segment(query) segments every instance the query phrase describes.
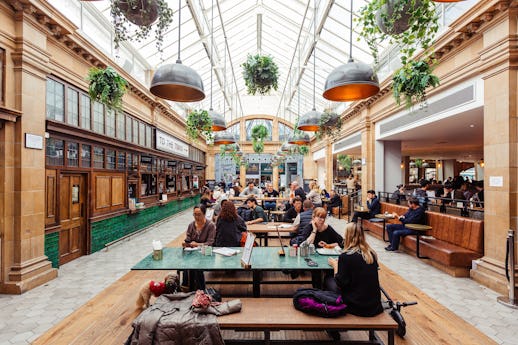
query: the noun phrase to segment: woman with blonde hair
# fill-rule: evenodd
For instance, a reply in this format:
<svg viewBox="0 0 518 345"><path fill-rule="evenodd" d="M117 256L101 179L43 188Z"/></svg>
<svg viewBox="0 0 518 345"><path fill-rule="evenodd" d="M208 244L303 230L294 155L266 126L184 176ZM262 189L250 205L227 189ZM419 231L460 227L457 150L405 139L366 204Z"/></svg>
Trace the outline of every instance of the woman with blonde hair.
<svg viewBox="0 0 518 345"><path fill-rule="evenodd" d="M350 223L346 225L344 237L344 251L337 259L329 258L328 261L329 265L333 267L334 273L334 277L327 277L325 281L326 290L334 291L342 295L342 299L347 306L347 312L354 315L369 317L383 312L383 308L381 304L381 299L378 270L377 256L375 252L366 241L362 228L358 227L356 223Z"/></svg>
<svg viewBox="0 0 518 345"><path fill-rule="evenodd" d="M321 200L320 190L317 183L315 181L311 181L309 185L310 191L306 196L307 199L311 200L312 203L315 208L320 207L322 207L322 198Z"/></svg>

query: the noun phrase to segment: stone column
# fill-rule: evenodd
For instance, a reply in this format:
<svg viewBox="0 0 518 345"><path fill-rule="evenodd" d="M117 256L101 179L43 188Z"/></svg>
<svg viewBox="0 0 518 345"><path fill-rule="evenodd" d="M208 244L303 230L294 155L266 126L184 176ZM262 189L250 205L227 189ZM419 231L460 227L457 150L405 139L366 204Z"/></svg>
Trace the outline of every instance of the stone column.
<svg viewBox="0 0 518 345"><path fill-rule="evenodd" d="M44 254L45 238L45 156L45 149L29 149L24 147L25 133L45 137L46 79L49 72L49 57L46 53L47 35L33 17L19 10L16 14L16 32L19 45L12 55L14 82L9 88L15 95L15 108L22 110L22 115L15 124L14 131L9 130L4 140L12 140L14 152L12 187L14 191L12 209L13 222L4 229L2 271L3 276L0 292L9 293L21 293L49 281L57 276L57 270L51 267L51 263Z"/></svg>
<svg viewBox="0 0 518 345"><path fill-rule="evenodd" d="M334 172L333 165L334 165L332 149L332 144L328 139L326 149L325 165L326 173L325 185L327 189L328 187L328 192L332 189L334 189L334 182L333 184Z"/></svg>
<svg viewBox="0 0 518 345"><path fill-rule="evenodd" d="M375 132L374 127L369 120L365 120L365 126L361 133L361 139L362 151L361 155L362 159L362 163L365 162L362 166L361 186L362 190L362 204L366 207L367 194L367 190L374 189L375 187Z"/></svg>
<svg viewBox="0 0 518 345"><path fill-rule="evenodd" d="M484 81L484 194L485 201L484 224L484 256L471 271L472 278L506 295L508 291L504 270L506 237L509 229L518 230L518 155L517 118L518 110L517 103L518 67L516 63L518 55L517 48L510 43L518 30L517 11L511 11L503 18L499 19L500 23L489 27L484 34L484 46L481 50L481 66L484 66L482 77ZM515 287L515 297L518 292ZM496 182L490 184L491 179Z"/></svg>

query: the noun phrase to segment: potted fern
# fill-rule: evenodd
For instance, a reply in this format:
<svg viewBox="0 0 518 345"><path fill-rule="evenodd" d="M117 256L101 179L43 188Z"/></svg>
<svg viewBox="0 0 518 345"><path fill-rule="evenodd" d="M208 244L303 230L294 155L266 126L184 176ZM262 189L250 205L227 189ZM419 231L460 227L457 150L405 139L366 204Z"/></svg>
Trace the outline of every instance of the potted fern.
<svg viewBox="0 0 518 345"><path fill-rule="evenodd" d="M212 120L206 110L193 110L187 115L186 120L186 132L189 138L193 141L197 141L198 137L203 134L207 141L213 141L212 124Z"/></svg>
<svg viewBox="0 0 518 345"><path fill-rule="evenodd" d="M252 129L251 133L253 148L254 152L258 153L262 153L264 150L264 144L263 140L268 136L268 131L265 125L259 124L260 125L255 125Z"/></svg>
<svg viewBox="0 0 518 345"><path fill-rule="evenodd" d="M111 0L111 12L114 31L114 38L115 48L117 49L122 41L126 41L130 39L134 39L139 43L148 37L154 25L156 45L159 52L162 52L163 38L164 33L167 31L173 20L173 10L168 7L166 0Z"/></svg>
<svg viewBox="0 0 518 345"><path fill-rule="evenodd" d="M439 28L438 17L433 0L373 0L360 10L360 14L358 20L361 26L360 36L366 41L374 59L375 66L379 64L379 55L378 50L382 42L401 45L400 51L401 69L395 72L393 78L394 96L395 100L399 104L401 95L405 96L407 108L411 106L414 101L422 101L426 95L424 91L428 86L436 87L439 83L438 78L432 74L432 69L430 65L431 46ZM422 60L412 61L415 53L418 48L422 49Z"/></svg>
<svg viewBox="0 0 518 345"><path fill-rule="evenodd" d="M109 66L105 68L98 68L94 67L90 69L86 79L89 83L89 88L88 90L90 98L95 101L98 101L104 104L109 108L114 109L122 109L122 98L126 91L129 83L122 77L121 77L113 67Z"/></svg>
<svg viewBox="0 0 518 345"><path fill-rule="evenodd" d="M272 57L268 56L263 56L258 54L256 55L248 55L246 62L241 65L243 68L243 75L247 89L248 94L254 95L258 92L262 95L268 94L272 89L277 90L278 88L278 66L273 61Z"/></svg>

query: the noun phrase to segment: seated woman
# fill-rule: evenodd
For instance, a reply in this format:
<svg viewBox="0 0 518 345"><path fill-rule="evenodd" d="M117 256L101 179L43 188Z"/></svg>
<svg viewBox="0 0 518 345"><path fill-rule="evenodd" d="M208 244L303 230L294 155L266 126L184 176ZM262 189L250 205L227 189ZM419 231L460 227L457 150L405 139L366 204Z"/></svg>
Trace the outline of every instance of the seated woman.
<svg viewBox="0 0 518 345"><path fill-rule="evenodd" d="M182 245L185 247L197 247L203 245L213 246L216 233L216 228L213 222L206 219L205 215L206 211L206 207L201 204L198 205L194 206L193 211L194 221L189 224L186 233L186 237ZM183 277L182 286L187 286L192 290L201 289L205 289L205 283L203 271L195 271L190 272L188 271L183 271ZM189 285L189 275L191 274L195 275L191 279L194 286Z"/></svg>
<svg viewBox="0 0 518 345"><path fill-rule="evenodd" d="M309 185L310 191L306 196L306 198L312 201L314 207L322 207L322 201L320 191L318 186L316 182L315 181L311 181Z"/></svg>
<svg viewBox="0 0 518 345"><path fill-rule="evenodd" d="M345 232L344 251L337 259L333 258L328 259L329 265L333 267L334 272L334 276L326 277L324 285L326 290L334 291L342 295L343 302L347 305L347 313L365 317L375 316L383 312L378 274L378 269L377 256L375 252L368 244L365 240L363 230L355 223L350 223L346 225Z"/></svg>
<svg viewBox="0 0 518 345"><path fill-rule="evenodd" d="M323 207L319 207L314 209L311 223L306 226L304 232L301 236L305 236L306 238L305 242L309 244L314 243L316 247L325 248L333 248L337 246L343 247L343 240L342 236L335 231L332 227L325 222L327 215L327 213Z"/></svg>
<svg viewBox="0 0 518 345"><path fill-rule="evenodd" d="M242 234L242 232L246 232L247 228L244 221L237 213L235 205L231 201L226 201L221 204L221 209L216 224L216 234L215 247L239 247Z"/></svg>

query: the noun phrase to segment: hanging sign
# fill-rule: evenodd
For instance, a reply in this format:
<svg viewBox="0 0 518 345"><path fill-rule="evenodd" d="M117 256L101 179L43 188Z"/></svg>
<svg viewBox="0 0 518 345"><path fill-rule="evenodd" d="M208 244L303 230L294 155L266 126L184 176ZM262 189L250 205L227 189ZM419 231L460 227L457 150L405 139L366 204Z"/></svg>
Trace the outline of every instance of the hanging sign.
<svg viewBox="0 0 518 345"><path fill-rule="evenodd" d="M189 157L189 146L186 144L171 136L170 135L159 130L156 130L156 149L179 155L186 157Z"/></svg>

